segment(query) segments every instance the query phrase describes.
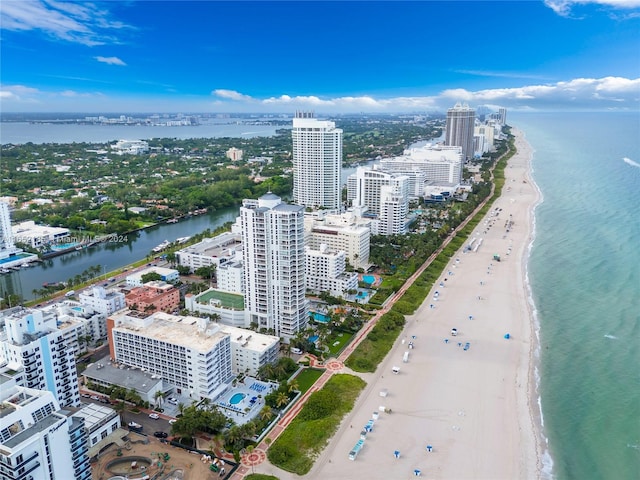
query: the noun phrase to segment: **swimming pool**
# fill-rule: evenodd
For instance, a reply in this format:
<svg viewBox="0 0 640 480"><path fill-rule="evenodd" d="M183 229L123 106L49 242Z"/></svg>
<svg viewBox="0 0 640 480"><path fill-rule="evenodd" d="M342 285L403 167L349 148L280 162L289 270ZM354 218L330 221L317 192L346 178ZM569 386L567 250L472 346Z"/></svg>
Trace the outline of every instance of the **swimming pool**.
<svg viewBox="0 0 640 480"><path fill-rule="evenodd" d="M362 277L364 282L369 284L371 285L375 283L376 279L376 277L372 275L363 275L363 277Z"/></svg>
<svg viewBox="0 0 640 480"><path fill-rule="evenodd" d="M360 290L356 296L356 297L362 299L362 298L366 298L370 295L369 294L368 292L361 291Z"/></svg>
<svg viewBox="0 0 640 480"><path fill-rule="evenodd" d="M312 312L312 316L315 321L323 323L328 323L330 319L331 318L327 315L316 312Z"/></svg>
<svg viewBox="0 0 640 480"><path fill-rule="evenodd" d="M242 393L236 393L230 398L229 403L232 405L236 405L242 401L245 397L246 395Z"/></svg>
<svg viewBox="0 0 640 480"><path fill-rule="evenodd" d="M71 248L76 246L80 244L77 242L72 242L70 243L66 243L51 245L51 249L54 250L63 250Z"/></svg>

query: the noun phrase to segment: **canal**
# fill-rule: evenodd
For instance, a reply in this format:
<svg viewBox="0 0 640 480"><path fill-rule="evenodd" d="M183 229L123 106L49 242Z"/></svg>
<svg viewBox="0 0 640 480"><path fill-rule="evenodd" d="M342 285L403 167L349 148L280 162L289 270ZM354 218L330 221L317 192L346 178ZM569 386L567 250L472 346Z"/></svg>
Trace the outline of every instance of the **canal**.
<svg viewBox="0 0 640 480"><path fill-rule="evenodd" d="M103 273L108 273L145 258L153 248L166 240L173 241L181 237L186 237L201 233L207 229L214 230L225 223L234 221L239 213L239 207L230 207L209 213L184 219L174 224L163 224L130 234L120 240L98 244L90 248L72 252L44 261L35 266L0 276L0 296L4 297L8 294L17 294L27 301L35 298L32 290L42 288L43 283L66 281L81 273L91 266L100 265Z"/></svg>

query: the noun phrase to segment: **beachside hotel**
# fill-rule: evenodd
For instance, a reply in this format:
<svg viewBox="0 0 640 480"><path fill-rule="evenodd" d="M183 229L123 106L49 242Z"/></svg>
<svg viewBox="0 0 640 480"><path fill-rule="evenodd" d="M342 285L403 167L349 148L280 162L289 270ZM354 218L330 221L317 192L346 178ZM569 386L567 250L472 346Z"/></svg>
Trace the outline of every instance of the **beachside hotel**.
<svg viewBox="0 0 640 480"><path fill-rule="evenodd" d="M221 330L221 326L210 322L206 319L173 315L162 312L157 312L151 315L142 312L126 311L114 314L107 319L107 325L111 358L117 363L139 368L160 377L175 389L178 394L197 399L205 398L214 399L226 389L233 376L231 360L231 347L230 336Z"/></svg>

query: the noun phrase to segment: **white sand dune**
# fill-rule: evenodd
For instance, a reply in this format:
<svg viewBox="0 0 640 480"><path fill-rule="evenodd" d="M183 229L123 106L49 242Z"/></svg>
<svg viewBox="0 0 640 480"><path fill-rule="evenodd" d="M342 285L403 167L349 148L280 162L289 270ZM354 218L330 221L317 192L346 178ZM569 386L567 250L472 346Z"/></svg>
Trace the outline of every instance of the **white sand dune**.
<svg viewBox="0 0 640 480"><path fill-rule="evenodd" d="M416 314L408 318L406 327L392 350L374 374L360 375L369 383L353 409L305 479L410 479L418 468L424 477L432 479L527 479L539 477L539 459L533 414L536 410L531 367L534 344L533 321L528 303L524 268L532 231L532 215L538 192L530 178L531 148L520 132L514 130L518 152L505 169L506 182L501 196L470 237L482 238L478 251L459 251ZM348 460L348 454L359 438L362 428L380 406L391 408L393 413L381 413L356 460ZM284 480L298 477L263 463L256 471L275 475ZM401 359L412 336L416 337L407 364ZM392 366L400 366L400 374L392 374ZM382 389L388 389L388 397L378 396ZM451 328L458 328L458 336L451 336ZM494 253L500 255L501 261L493 260ZM433 445L433 452L427 452L426 445ZM400 451L400 458L394 458L394 450Z"/></svg>

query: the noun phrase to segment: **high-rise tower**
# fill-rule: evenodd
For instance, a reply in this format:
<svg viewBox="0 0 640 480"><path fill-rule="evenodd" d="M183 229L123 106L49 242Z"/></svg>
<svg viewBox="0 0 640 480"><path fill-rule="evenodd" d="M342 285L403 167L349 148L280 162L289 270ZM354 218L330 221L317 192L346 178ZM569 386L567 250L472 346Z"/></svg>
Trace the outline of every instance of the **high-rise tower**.
<svg viewBox="0 0 640 480"><path fill-rule="evenodd" d="M245 308L248 312L250 322L260 328L271 329L274 335L290 339L306 327L308 316L306 298L304 232L304 206L284 204L278 196L269 193L256 200L244 200L240 212L243 240L245 299Z"/></svg>
<svg viewBox="0 0 640 480"><path fill-rule="evenodd" d="M475 110L471 108L466 104L457 103L453 108L448 109L447 113L446 128L446 133L445 144L448 146L458 146L462 147L463 160L467 161L473 157L474 153L474 136Z"/></svg>
<svg viewBox="0 0 640 480"><path fill-rule="evenodd" d="M293 143L293 203L307 207L340 210L341 200L342 130L335 128L335 123L330 121L321 121L313 117L313 113L307 112L297 112L293 121L292 137Z"/></svg>

